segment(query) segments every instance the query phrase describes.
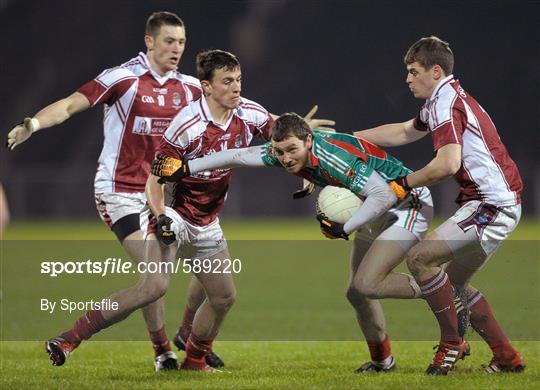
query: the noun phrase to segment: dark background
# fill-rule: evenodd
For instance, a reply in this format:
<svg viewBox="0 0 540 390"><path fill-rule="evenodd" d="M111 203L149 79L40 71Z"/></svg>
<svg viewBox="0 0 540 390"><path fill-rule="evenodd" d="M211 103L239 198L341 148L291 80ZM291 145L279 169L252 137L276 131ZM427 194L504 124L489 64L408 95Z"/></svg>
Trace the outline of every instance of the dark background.
<svg viewBox="0 0 540 390"><path fill-rule="evenodd" d="M336 119L337 129L354 130L412 118L423 103L413 98L405 84L406 71L402 59L407 48L420 37L434 34L449 42L456 57L454 75L491 115L524 180L524 214L540 216L539 137L539 92L540 66L539 51L540 1L294 1L290 0L244 1L28 1L0 0L0 34L2 38L0 116L3 140L14 124L35 113L44 106L68 95L106 68L121 64L145 49L143 38L145 21L153 11L166 10L177 13L186 23L188 44L179 68L181 72L194 75L194 56L202 49L218 48L234 52L243 64L243 95L262 104L274 113L293 111L304 113L315 103L320 105L319 116ZM94 108L74 117L57 127L40 131L13 152L2 149L0 160L0 177L9 199L13 218L96 217L93 196L93 178L102 143L101 108ZM235 172L224 215L237 216L304 215L313 212L313 200L292 201L290 195L300 184L299 179L279 171L246 169ZM416 144L390 150L412 168L420 168L433 157L431 140L427 137ZM456 186L449 181L432 188L439 214L448 214L455 209Z"/></svg>

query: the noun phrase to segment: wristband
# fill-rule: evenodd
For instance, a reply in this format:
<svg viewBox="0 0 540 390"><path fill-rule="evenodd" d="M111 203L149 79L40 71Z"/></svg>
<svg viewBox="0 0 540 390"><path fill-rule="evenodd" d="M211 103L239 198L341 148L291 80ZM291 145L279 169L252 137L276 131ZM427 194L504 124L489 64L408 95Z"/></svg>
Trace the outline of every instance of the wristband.
<svg viewBox="0 0 540 390"><path fill-rule="evenodd" d="M32 117L30 122L31 122L33 132L36 132L41 129L41 127L40 123L38 119L34 117Z"/></svg>
<svg viewBox="0 0 540 390"><path fill-rule="evenodd" d="M400 185L407 191L411 191L412 189L408 183L407 176L407 175L400 177L395 181Z"/></svg>

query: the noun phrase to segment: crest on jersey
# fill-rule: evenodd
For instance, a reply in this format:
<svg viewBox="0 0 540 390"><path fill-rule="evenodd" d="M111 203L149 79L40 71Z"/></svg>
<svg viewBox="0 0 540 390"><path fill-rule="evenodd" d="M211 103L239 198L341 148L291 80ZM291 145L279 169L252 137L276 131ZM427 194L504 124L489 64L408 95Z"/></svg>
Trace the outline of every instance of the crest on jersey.
<svg viewBox="0 0 540 390"><path fill-rule="evenodd" d="M181 97L180 93L176 92L172 94L174 95L173 96L172 99L174 107L175 106L180 106L181 102Z"/></svg>
<svg viewBox="0 0 540 390"><path fill-rule="evenodd" d="M237 134L235 138L235 139L234 143L236 148L240 148L242 145L242 136L241 134Z"/></svg>
<svg viewBox="0 0 540 390"><path fill-rule="evenodd" d="M349 167L345 173L345 176L350 179L353 180L356 175L355 171L351 168Z"/></svg>

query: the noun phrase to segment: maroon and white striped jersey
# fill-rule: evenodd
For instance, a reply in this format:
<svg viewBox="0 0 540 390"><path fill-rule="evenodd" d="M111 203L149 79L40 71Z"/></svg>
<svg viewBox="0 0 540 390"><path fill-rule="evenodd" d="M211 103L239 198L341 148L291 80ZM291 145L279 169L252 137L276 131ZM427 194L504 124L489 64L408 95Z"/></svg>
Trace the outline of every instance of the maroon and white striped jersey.
<svg viewBox="0 0 540 390"><path fill-rule="evenodd" d="M117 67L105 70L93 80L80 87L78 91L87 97L92 106L104 103L104 145L100 156L94 185L96 193L119 192L143 192L153 158L162 136L174 116L190 101L199 99L201 95L201 87L198 79L173 71L164 76L158 75L151 67L145 54L140 52L138 56Z"/></svg>
<svg viewBox="0 0 540 390"><path fill-rule="evenodd" d="M490 117L480 104L461 87L458 81L451 75L441 81L430 98L426 100L424 105L414 121L414 125L418 130L431 131L435 151L448 144L462 144L462 164L459 170L454 176L460 187L460 194L456 200L460 205L471 200L478 200L498 206L509 206L519 204L521 200L522 183L520 175L515 163L510 157L498 134L497 130Z"/></svg>
<svg viewBox="0 0 540 390"><path fill-rule="evenodd" d="M270 139L269 132L273 121L267 110L255 102L242 98L239 107L235 109L227 122L223 125L214 122L205 98L191 102L179 112L165 132L158 153L179 159L191 159L203 157L223 150L247 147L256 134L266 141ZM166 196L166 205L172 207L185 219L194 225L205 226L215 220L224 203L232 173L231 169L217 169L209 171L204 171L182 179L180 182L168 185L168 192L171 196Z"/></svg>

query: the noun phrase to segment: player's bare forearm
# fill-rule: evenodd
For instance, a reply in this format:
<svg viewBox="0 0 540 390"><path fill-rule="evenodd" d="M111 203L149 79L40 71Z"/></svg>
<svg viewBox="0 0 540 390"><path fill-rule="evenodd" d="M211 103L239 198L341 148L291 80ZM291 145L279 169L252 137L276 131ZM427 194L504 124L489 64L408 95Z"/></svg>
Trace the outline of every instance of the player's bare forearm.
<svg viewBox="0 0 540 390"><path fill-rule="evenodd" d="M415 141L425 136L428 132L419 131L414 128L413 119L406 121L408 122L388 124L365 130L354 132L355 136L366 140L376 145L384 147L391 147L404 145Z"/></svg>
<svg viewBox="0 0 540 390"><path fill-rule="evenodd" d="M59 124L70 118L72 115L90 108L90 103L84 95L78 92L76 92L71 95L63 99L57 101L40 110L34 117L38 120L41 128L48 128Z"/></svg>
<svg viewBox="0 0 540 390"><path fill-rule="evenodd" d="M40 110L34 117L26 117L21 122L11 129L7 136L6 145L10 150L14 150L19 145L23 143L31 137L31 135L41 129L50 127L62 123L72 115L88 108L90 104L87 98L78 91L66 98L58 101Z"/></svg>
<svg viewBox="0 0 540 390"><path fill-rule="evenodd" d="M150 174L146 182L145 191L149 207L154 216L158 216L165 213L164 195L163 190L162 184L158 183L159 177L152 174Z"/></svg>
<svg viewBox="0 0 540 390"><path fill-rule="evenodd" d="M438 150L437 155L434 159L423 168L406 176L409 187L419 187L432 185L444 180L449 177L453 176L461 167L461 155L462 147L458 144L450 144L444 146Z"/></svg>

